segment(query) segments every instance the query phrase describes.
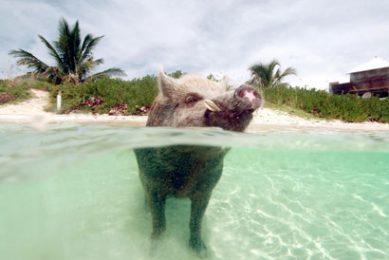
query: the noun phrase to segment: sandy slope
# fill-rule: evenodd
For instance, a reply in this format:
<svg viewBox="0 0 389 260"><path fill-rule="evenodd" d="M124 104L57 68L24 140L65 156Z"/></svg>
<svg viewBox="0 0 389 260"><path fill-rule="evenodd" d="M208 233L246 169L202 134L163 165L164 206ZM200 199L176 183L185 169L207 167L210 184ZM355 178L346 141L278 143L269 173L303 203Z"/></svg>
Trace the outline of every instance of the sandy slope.
<svg viewBox="0 0 389 260"><path fill-rule="evenodd" d="M263 129L269 128L292 129L321 129L336 130L340 130L377 131L389 131L389 124L378 123L374 122L354 123L349 123L338 120L310 119L305 119L297 116L291 115L285 112L265 108L257 112L249 128L259 131L261 127Z"/></svg>
<svg viewBox="0 0 389 260"><path fill-rule="evenodd" d="M49 123L61 123L65 122L84 123L107 123L105 122L114 123L116 122L121 123L127 123L128 125L141 126L145 124L147 117L141 116L115 116L103 115L81 114L75 114L61 115L54 113L44 111L45 106L49 103L49 96L47 92L39 90L31 90L33 98L20 103L0 106L0 122L19 123L29 123L39 127Z"/></svg>
<svg viewBox="0 0 389 260"><path fill-rule="evenodd" d="M33 98L17 104L4 105L0 106L0 122L21 123L29 123L38 128L42 128L48 123L62 123L66 122L77 123L101 123L120 124L132 126L143 126L148 118L144 116L118 116L83 114L58 115L54 113L45 112L44 108L48 103L48 92L37 90L31 90ZM248 130L251 131L257 131L273 129L279 129L283 130L294 129L318 129L341 130L381 131L389 131L389 124L372 123L368 122L364 123L347 123L336 120L329 121L316 119L310 120L287 114L287 113L266 108L264 108L257 112Z"/></svg>
<svg viewBox="0 0 389 260"><path fill-rule="evenodd" d="M46 114L50 114L44 111L44 107L48 104L49 96L47 92L39 90L31 90L32 92L32 98L28 100L21 103L16 104L4 105L0 106L0 115L29 115Z"/></svg>

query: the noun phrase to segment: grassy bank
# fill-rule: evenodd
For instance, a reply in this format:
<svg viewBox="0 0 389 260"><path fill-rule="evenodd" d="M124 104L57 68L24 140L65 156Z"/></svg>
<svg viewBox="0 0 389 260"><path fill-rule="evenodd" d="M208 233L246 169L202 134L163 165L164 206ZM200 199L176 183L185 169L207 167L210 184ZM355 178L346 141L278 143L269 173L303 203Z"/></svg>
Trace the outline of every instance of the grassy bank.
<svg viewBox="0 0 389 260"><path fill-rule="evenodd" d="M147 109L151 104L157 94L157 86L156 77L148 75L144 77L127 81L118 79L102 79L95 81L90 81L79 85L67 84L52 86L50 91L50 95L52 106L54 106L56 97L58 92L61 91L63 103L62 104L62 113L67 113L75 111L91 112L98 113L122 114L126 115L143 113L143 110L147 111Z"/></svg>
<svg viewBox="0 0 389 260"><path fill-rule="evenodd" d="M157 85L156 76L148 75L142 78L130 80L125 80L104 78L94 81L88 81L78 85L67 83L59 85L54 85L44 81L28 79L8 80L0 80L0 104L19 102L30 98L30 88L44 90L50 92L50 103L48 107L48 111L55 112L56 102L56 96L60 91L62 94L62 108L60 113L79 112L84 112L122 114L126 115L133 114L141 114L146 112L157 94Z"/></svg>
<svg viewBox="0 0 389 260"><path fill-rule="evenodd" d="M20 82L8 80L0 80L0 105L8 103L13 103L22 101L28 99L30 96L29 90L30 86L29 86L28 82Z"/></svg>
<svg viewBox="0 0 389 260"><path fill-rule="evenodd" d="M298 88L279 87L277 88L270 88L264 89L264 95L266 100L273 104L274 107L289 107L289 109L301 110L316 117L327 119L339 119L348 122L356 122L371 121L389 123L389 99L381 100L375 97L368 99L363 99L354 95L332 95L324 91L309 90Z"/></svg>

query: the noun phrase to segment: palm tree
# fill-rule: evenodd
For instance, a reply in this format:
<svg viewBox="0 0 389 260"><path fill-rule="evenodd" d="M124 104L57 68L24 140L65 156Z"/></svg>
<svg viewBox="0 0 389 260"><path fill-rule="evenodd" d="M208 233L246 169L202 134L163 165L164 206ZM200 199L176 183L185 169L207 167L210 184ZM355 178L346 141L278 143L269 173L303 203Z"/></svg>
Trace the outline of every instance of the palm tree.
<svg viewBox="0 0 389 260"><path fill-rule="evenodd" d="M34 70L31 73L40 77L46 78L51 82L58 84L67 81L75 83L79 83L91 78L95 78L115 76L125 76L125 73L120 68L112 68L93 74L90 73L96 66L103 63L103 59L94 59L92 52L103 36L96 37L87 33L82 42L78 20L71 29L65 18L62 18L59 23L58 31L59 31L58 41L54 41L50 44L43 36L38 35L39 38L47 48L50 55L54 58L56 65L50 66L29 52L22 49L11 50L9 54L17 58L17 65L24 65Z"/></svg>
<svg viewBox="0 0 389 260"><path fill-rule="evenodd" d="M282 80L287 76L292 75L296 75L296 69L289 67L283 71L281 71L280 65L277 60L273 60L268 64L264 64L262 63L253 65L249 69L251 72L252 77L249 82L256 85L260 87L275 87L283 85L287 85L286 83L282 83Z"/></svg>

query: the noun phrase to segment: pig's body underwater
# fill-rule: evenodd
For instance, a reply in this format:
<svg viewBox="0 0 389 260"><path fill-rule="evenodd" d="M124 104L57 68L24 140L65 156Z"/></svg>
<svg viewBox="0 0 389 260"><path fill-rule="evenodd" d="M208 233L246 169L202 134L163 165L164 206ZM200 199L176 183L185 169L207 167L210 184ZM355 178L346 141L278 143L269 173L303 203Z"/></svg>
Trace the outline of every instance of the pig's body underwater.
<svg viewBox="0 0 389 260"><path fill-rule="evenodd" d="M228 150L224 148L189 145L175 145L165 147L136 149L135 153L137 158L141 181L146 193L146 197L152 216L152 240L158 239L165 229L166 225L165 214L165 206L166 198L170 196L185 197L191 199L190 233L189 244L192 249L199 253L204 253L206 248L201 237L201 222L211 196L212 191L222 174L224 157ZM173 79L160 72L158 77L160 92L153 105L146 125L152 127L217 127L233 131L243 131L251 121L253 112L260 107L262 100L260 94L251 87L244 85L233 91L226 91L225 84L194 76L185 76L179 79Z"/></svg>

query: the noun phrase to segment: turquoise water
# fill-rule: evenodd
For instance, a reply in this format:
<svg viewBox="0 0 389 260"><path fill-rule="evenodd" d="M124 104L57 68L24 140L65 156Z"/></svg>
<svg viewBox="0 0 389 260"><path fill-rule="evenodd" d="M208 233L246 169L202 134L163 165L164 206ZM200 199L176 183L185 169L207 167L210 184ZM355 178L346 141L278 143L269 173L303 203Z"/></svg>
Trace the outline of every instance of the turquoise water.
<svg viewBox="0 0 389 260"><path fill-rule="evenodd" d="M99 126L52 126L48 131L36 131L27 127L8 125L0 125L0 258L5 260L44 259L98 260L103 259L197 259L187 248L190 201L173 199L167 201L167 231L154 258L149 257L151 222L150 217L144 208L143 192L137 173L137 166L132 148L156 145L185 144L232 146L231 152L226 156L223 177L214 190L203 224L203 236L210 250L209 259L389 259L389 133L312 132L308 131L266 131L255 134L234 134L212 130L203 131Z"/></svg>

